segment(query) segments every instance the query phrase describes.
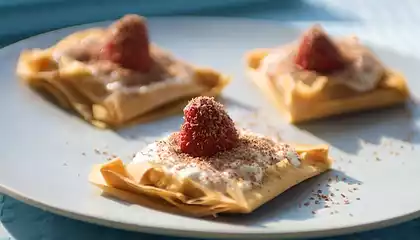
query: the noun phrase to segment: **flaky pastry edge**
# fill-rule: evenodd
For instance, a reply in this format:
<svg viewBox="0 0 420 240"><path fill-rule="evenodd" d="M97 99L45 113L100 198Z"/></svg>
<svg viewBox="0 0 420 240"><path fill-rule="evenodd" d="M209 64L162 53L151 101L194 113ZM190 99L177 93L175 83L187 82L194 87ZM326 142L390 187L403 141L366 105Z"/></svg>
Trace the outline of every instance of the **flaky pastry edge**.
<svg viewBox="0 0 420 240"><path fill-rule="evenodd" d="M242 191L234 181L226 194L207 188L187 178L181 179L175 175L165 172L161 166L148 163L130 163L126 165L118 158L106 163L95 165L89 175L90 182L101 189L102 193L127 202L163 211L200 217L209 216L215 216L220 213L249 213L294 186L331 168L332 160L329 156L329 149L327 145L299 145L295 148L302 160L300 166L296 167L291 164L285 159L268 169L262 185L249 191Z"/></svg>

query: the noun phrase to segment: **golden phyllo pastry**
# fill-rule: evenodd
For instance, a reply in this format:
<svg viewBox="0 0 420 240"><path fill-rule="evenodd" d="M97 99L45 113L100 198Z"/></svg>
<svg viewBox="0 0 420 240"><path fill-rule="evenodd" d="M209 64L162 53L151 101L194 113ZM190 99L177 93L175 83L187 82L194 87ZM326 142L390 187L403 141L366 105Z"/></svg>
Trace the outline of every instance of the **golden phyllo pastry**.
<svg viewBox="0 0 420 240"><path fill-rule="evenodd" d="M315 146L291 145L279 142L267 137L247 131L237 129L221 104L208 97L201 97L191 100L184 110L184 122L179 132L174 133L167 137L149 145L137 154L131 163L125 164L118 158L111 161L94 167L90 175L90 181L106 193L122 200L155 208L198 216L215 215L219 213L249 213L295 185L307 179L318 175L331 167L331 160L328 155L328 146L324 145Z"/></svg>
<svg viewBox="0 0 420 240"><path fill-rule="evenodd" d="M383 107L405 102L409 96L406 81L402 75L384 66L369 49L359 42L358 38L352 37L331 39L320 26L316 25L303 34L300 40L286 45L271 49L256 49L249 52L246 56L247 75L271 100L284 114L289 122L295 123L315 119L346 113Z"/></svg>
<svg viewBox="0 0 420 240"><path fill-rule="evenodd" d="M181 112L183 107L191 97L203 95L217 96L229 81L227 77L211 69L200 68L175 58L172 54L149 42L148 33L145 19L136 15L128 15L115 22L107 29L97 28L77 32L67 37L48 49L34 49L23 51L20 57L17 67L17 74L30 86L52 96L61 107L73 110L86 120L99 127L108 127L117 128L128 124L143 122Z"/></svg>

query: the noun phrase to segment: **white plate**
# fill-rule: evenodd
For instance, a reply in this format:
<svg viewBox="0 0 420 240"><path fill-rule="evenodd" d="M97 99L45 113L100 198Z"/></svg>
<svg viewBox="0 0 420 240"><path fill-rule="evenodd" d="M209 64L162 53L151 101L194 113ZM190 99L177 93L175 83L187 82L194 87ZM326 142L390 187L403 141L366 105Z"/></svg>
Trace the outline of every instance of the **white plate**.
<svg viewBox="0 0 420 240"><path fill-rule="evenodd" d="M20 51L26 48L47 47L73 31L104 23L65 29L30 38L1 50L0 55L0 122L0 190L27 203L60 214L81 220L124 229L181 236L254 238L259 237L300 237L332 235L375 228L397 223L420 215L420 188L416 186L420 181L420 163L418 159L419 149L407 140L417 142L418 138L414 135L418 121L419 111L413 106L402 106L379 111L319 121L297 127L286 124L264 97L244 76L243 53L253 48L279 45L297 37L298 31L290 27L270 23L245 20L205 18L156 18L149 21L153 41L173 51L176 55L197 64L210 66L233 76L235 81L224 91L225 102L234 119L243 124L253 124L256 131L274 133L273 126L287 140L309 143L329 142L333 147L332 154L336 161L334 170L306 182L282 195L250 215L235 217L221 217L214 220L192 218L174 215L120 202L100 196L99 191L88 183L87 176L92 164L104 162L106 157L95 153L94 148L119 155L127 160L130 155L149 142L177 129L182 120L179 116L117 132L97 130L79 119L58 108L18 82L14 74L15 64ZM409 77L411 89L419 90L419 83L415 77L420 75L418 70L419 62L382 49L374 49L387 64L404 72ZM334 193L334 205L329 201L321 201L317 204L315 199L309 199L319 190L326 194ZM373 152L378 152L378 160Z"/></svg>

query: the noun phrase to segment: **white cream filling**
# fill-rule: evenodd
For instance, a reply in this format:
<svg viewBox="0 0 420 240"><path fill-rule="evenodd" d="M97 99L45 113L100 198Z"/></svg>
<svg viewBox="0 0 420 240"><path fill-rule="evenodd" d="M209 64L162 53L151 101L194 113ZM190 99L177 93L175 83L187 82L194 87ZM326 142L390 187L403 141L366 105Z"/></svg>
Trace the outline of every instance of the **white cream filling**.
<svg viewBox="0 0 420 240"><path fill-rule="evenodd" d="M189 80L186 79L178 78L173 77L175 78L168 78L162 81L151 83L146 85L138 86L126 86L119 81L120 80L115 80L112 82L110 82L105 85L107 90L112 92L114 91L118 91L126 93L147 93L155 90L162 89L166 88L169 85L185 85L185 82ZM113 72L113 74L111 74L110 79L114 79L114 77L116 77L116 79L120 79L118 75ZM114 75L114 74L118 76L112 76Z"/></svg>
<svg viewBox="0 0 420 240"><path fill-rule="evenodd" d="M356 91L361 92L369 91L375 89L380 81L383 75L383 67L379 64L370 55L363 54L356 58L353 62L351 67L354 72L354 77L350 79L339 78L341 83L346 85Z"/></svg>
<svg viewBox="0 0 420 240"><path fill-rule="evenodd" d="M287 157L292 165L296 167L299 167L301 163L297 154L298 153L292 152L287 152Z"/></svg>
<svg viewBox="0 0 420 240"><path fill-rule="evenodd" d="M134 85L128 86L123 84L125 76L117 70L119 69L104 73L97 65L89 63L82 63L73 59L72 55L75 50L86 48L86 46L91 46L100 44L101 40L98 40L96 35L92 36L88 36L82 39L77 43L66 48L62 49L54 49L52 53L52 57L57 63L61 63L62 61L66 61L66 67L74 66L76 68L86 68L95 78L100 79L104 82L106 89L111 92L115 92L115 91L127 93L140 93L140 94L152 92L155 90L163 89L170 85L174 86L187 84L193 81L193 77L194 73L193 70L187 69L182 69L181 73L175 77L169 77L156 82L152 82L148 84L139 86Z"/></svg>
<svg viewBox="0 0 420 240"><path fill-rule="evenodd" d="M280 49L276 49L276 50L266 56L262 61L260 68L261 71L265 73L273 73L277 72L280 67L281 69L281 63L288 59L288 53L286 50Z"/></svg>
<svg viewBox="0 0 420 240"><path fill-rule="evenodd" d="M219 190L226 189L226 185L232 180L232 173L237 173L235 174L244 180L239 183L239 187L244 190L248 190L252 188L253 184L251 183L262 182L264 177L264 170L257 163L253 164L245 164L239 165L241 161L239 160L232 159L232 163L229 168L222 172L217 173L204 170L192 164L185 164L182 159L178 158L176 155L172 155L167 159L159 159L158 151L171 151L167 148L159 149L156 142L145 147L144 149L137 153L133 159L133 163L138 163L145 162L156 163L163 166L164 170L171 174L175 175L182 179L187 178L197 182L207 187L219 189ZM295 152L287 152L287 158L294 167L298 167L301 163L298 156ZM253 158L263 162L267 162L269 161L268 157L255 151ZM279 156L283 156L283 152L278 152ZM212 181L209 179L217 179L217 181Z"/></svg>
<svg viewBox="0 0 420 240"><path fill-rule="evenodd" d="M187 167L180 167L180 165L170 163L177 162L182 162L179 158L166 159L165 164L162 164L162 160L161 162L158 155L158 147L156 142L147 146L142 150L136 154L132 161L135 163L147 162L154 163L158 163L162 165L165 171L169 173L177 176L182 179L186 179L187 178L194 181L198 182L206 186L212 185L211 184L208 179L209 172L204 171L197 167L192 165L188 165Z"/></svg>
<svg viewBox="0 0 420 240"><path fill-rule="evenodd" d="M349 67L342 72L338 72L334 74L334 79L354 90L360 92L369 91L375 89L380 80L383 75L383 67L370 54L363 52L359 54ZM267 55L262 61L259 71L269 76L269 75L278 74L276 78L277 81L282 81L282 79L286 79L291 77L292 68L286 62L291 60L287 58L289 52L280 48ZM294 79L294 81L298 81L301 79ZM281 85L281 82L277 84Z"/></svg>

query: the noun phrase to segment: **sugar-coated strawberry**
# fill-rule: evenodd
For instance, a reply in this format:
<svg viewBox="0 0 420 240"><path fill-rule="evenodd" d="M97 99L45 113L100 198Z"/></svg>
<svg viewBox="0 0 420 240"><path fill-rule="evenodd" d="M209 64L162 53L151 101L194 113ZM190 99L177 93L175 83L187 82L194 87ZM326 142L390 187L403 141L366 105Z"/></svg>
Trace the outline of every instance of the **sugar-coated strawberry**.
<svg viewBox="0 0 420 240"><path fill-rule="evenodd" d="M215 101L214 98L208 97L198 97L191 100L184 109L184 121L179 132L177 141L182 152L186 153L194 157L206 157L211 156L219 152L229 150L236 146L239 136L234 123L223 107L223 105Z"/></svg>
<svg viewBox="0 0 420 240"><path fill-rule="evenodd" d="M151 69L153 62L149 49L149 40L146 20L138 15L127 15L118 20L109 27L105 43L101 50L100 57L102 59L111 61L121 66L121 67L141 72L147 72Z"/></svg>
<svg viewBox="0 0 420 240"><path fill-rule="evenodd" d="M315 25L308 30L303 36L301 40L295 60L295 64L306 70L315 71L321 73L330 73L342 69L346 66L346 61L336 45L334 43L319 25Z"/></svg>

